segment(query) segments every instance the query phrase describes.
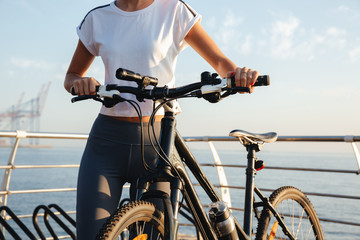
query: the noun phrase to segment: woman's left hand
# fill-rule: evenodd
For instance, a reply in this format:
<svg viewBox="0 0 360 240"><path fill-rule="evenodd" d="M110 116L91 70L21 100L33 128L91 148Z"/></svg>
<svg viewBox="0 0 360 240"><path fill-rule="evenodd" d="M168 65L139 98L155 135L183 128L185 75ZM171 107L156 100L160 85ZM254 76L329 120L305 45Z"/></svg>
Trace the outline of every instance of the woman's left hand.
<svg viewBox="0 0 360 240"><path fill-rule="evenodd" d="M258 71L250 69L249 69L246 67L241 68L237 67L234 72L228 72L227 77L235 77L235 85L238 87L246 87L250 88L250 89L251 94L254 90L254 88L253 86L256 81L259 74Z"/></svg>

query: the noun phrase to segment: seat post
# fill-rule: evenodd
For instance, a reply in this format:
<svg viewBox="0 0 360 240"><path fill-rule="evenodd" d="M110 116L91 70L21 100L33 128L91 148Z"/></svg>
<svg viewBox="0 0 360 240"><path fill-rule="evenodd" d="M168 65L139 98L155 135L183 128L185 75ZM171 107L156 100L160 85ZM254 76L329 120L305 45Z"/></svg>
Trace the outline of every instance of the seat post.
<svg viewBox="0 0 360 240"><path fill-rule="evenodd" d="M246 234L250 237L251 235L252 227L252 223L253 201L254 196L255 176L256 172L255 167L256 155L256 151L259 151L259 145L257 144L248 144L250 145L246 145L247 153L248 151L247 157L248 161L246 171L246 188L245 193L244 214L244 230Z"/></svg>

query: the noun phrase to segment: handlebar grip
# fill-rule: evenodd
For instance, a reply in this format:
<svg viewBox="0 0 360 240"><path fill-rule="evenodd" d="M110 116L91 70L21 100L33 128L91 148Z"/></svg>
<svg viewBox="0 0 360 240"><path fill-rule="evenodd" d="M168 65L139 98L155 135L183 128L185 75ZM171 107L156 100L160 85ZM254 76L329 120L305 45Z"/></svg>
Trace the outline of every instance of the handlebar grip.
<svg viewBox="0 0 360 240"><path fill-rule="evenodd" d="M252 86L266 86L270 85L270 76L268 75L261 75L260 77L259 75L254 85Z"/></svg>
<svg viewBox="0 0 360 240"><path fill-rule="evenodd" d="M74 97L71 99L72 104L73 103L80 101L90 99L92 99L96 96L92 95L84 95L80 96Z"/></svg>
<svg viewBox="0 0 360 240"><path fill-rule="evenodd" d="M253 86L255 87L262 86L266 86L270 85L270 76L268 75L259 75L257 79ZM234 87L235 87L235 78L233 75L231 78L231 86Z"/></svg>

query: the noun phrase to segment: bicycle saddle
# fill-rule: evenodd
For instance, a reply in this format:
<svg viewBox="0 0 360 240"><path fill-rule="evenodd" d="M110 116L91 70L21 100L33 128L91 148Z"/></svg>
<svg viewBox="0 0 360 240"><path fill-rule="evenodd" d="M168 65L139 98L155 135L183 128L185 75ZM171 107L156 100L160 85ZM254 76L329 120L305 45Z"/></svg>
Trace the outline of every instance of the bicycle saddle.
<svg viewBox="0 0 360 240"><path fill-rule="evenodd" d="M273 132L264 133L262 134L258 134L236 129L230 132L229 135L240 139L241 140L245 142L259 142L268 143L275 142L277 139L277 133Z"/></svg>

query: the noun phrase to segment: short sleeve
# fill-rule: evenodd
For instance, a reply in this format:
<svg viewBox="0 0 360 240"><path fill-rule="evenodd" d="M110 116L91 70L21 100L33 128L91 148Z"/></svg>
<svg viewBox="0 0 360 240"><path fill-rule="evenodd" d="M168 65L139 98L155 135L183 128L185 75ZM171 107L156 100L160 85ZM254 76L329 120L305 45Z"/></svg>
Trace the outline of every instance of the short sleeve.
<svg viewBox="0 0 360 240"><path fill-rule="evenodd" d="M174 38L178 48L179 52L186 48L189 44L184 40L186 36L191 29L197 22L201 20L201 15L199 14L193 9L188 5L182 1L179 1L179 5L177 10L177 14L178 28L174 35L175 35Z"/></svg>
<svg viewBox="0 0 360 240"><path fill-rule="evenodd" d="M96 48L94 36L94 29L93 18L91 12L88 14L87 14L81 23L77 28L77 33L79 38L84 45L91 54L95 56L98 56L98 49Z"/></svg>

